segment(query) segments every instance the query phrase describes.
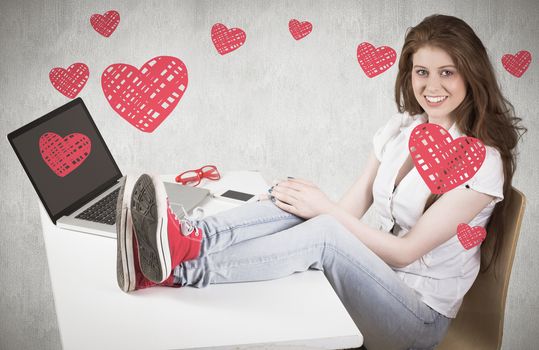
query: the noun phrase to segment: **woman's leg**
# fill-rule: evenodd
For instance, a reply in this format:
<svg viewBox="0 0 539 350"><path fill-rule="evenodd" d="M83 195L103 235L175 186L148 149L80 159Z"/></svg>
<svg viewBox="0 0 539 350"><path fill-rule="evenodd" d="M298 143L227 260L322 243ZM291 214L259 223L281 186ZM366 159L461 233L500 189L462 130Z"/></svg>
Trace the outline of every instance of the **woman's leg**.
<svg viewBox="0 0 539 350"><path fill-rule="evenodd" d="M275 234L264 236L231 246L227 249L184 262L175 269L176 282L181 285L204 287L211 283L221 283L266 280L278 278L309 269L323 270L326 276L365 338L365 344L369 350L386 349L431 348L442 338L450 321L430 308L420 300L416 292L401 281L394 271L331 216L322 215Z"/></svg>
<svg viewBox="0 0 539 350"><path fill-rule="evenodd" d="M263 201L248 203L239 207L216 214L194 222L194 225L202 229L203 235L200 257L217 252L218 252L238 243L285 230L298 224L305 220L282 210L268 200Z"/></svg>
<svg viewBox="0 0 539 350"><path fill-rule="evenodd" d="M154 283L162 283L170 277L175 267L181 263L228 247L241 241L280 231L298 223L304 220L279 209L271 203L257 203L234 209L229 211L225 214L205 219L198 222L189 218L178 219L168 204L168 199L165 187L159 177L143 174L136 181L131 192L131 201L126 207L130 208L134 235L136 239L140 268L144 276ZM126 199L122 197L122 207Z"/></svg>

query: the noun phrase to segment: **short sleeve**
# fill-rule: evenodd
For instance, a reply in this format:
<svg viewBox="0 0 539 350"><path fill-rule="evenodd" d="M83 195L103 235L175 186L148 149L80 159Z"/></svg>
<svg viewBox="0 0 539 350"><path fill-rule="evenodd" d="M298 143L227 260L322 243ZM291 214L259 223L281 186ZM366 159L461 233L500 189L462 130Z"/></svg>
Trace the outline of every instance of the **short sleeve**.
<svg viewBox="0 0 539 350"><path fill-rule="evenodd" d="M503 190L504 180L503 163L499 152L495 147L485 146L486 150L486 154L485 159L479 170L477 172L470 180L467 185L474 190L494 197L494 203L497 203L503 199Z"/></svg>
<svg viewBox="0 0 539 350"><path fill-rule="evenodd" d="M403 119L403 114L398 114L391 117L387 123L376 131L374 135L373 140L374 153L377 159L381 162L385 147L389 141L399 134L402 125Z"/></svg>

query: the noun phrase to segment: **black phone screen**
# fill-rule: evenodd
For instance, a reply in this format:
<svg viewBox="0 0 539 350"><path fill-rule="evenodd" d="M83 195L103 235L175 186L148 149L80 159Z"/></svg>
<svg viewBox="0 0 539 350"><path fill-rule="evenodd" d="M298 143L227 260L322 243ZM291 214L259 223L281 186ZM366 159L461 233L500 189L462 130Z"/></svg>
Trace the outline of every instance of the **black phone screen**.
<svg viewBox="0 0 539 350"><path fill-rule="evenodd" d="M223 197L239 200L242 201L247 201L253 197L254 197L254 195L246 193L230 190L228 190L220 195Z"/></svg>

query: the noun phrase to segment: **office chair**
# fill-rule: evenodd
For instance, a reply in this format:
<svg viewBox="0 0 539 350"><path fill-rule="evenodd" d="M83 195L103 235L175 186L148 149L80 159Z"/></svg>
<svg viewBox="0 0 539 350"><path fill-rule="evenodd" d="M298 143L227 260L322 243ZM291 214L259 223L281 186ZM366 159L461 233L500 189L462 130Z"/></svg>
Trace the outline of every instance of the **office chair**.
<svg viewBox="0 0 539 350"><path fill-rule="evenodd" d="M441 350L457 349L465 350L469 349L478 350L500 350L502 342L504 314L508 285L525 207L526 198L523 193L512 187L506 220L504 227L504 240L497 263L486 272L479 274L475 282L464 298L463 303L456 317L451 323L446 337L436 349ZM483 255L488 253L490 248L483 245L481 249Z"/></svg>

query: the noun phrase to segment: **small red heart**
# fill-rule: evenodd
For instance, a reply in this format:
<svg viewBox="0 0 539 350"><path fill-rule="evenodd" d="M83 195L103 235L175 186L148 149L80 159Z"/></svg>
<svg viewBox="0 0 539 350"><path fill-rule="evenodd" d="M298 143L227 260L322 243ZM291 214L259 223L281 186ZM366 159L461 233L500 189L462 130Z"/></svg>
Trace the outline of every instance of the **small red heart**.
<svg viewBox="0 0 539 350"><path fill-rule="evenodd" d="M245 32L241 29L237 28L233 28L229 29L224 25L220 23L216 23L211 30L211 39L219 54L223 55L235 50L242 46L246 40L246 36Z"/></svg>
<svg viewBox="0 0 539 350"><path fill-rule="evenodd" d="M311 23L307 21L301 22L299 20L295 19L291 19L289 22L289 30L295 40L299 40L311 33L312 29L312 25Z"/></svg>
<svg viewBox="0 0 539 350"><path fill-rule="evenodd" d="M98 14L93 14L90 18L90 22L95 31L104 36L108 37L114 32L118 25L120 21L120 16L118 12L114 10L109 10L104 15Z"/></svg>
<svg viewBox="0 0 539 350"><path fill-rule="evenodd" d="M89 71L88 66L83 63L74 63L66 69L59 67L53 68L49 73L49 78L54 88L67 97L72 99L75 98L85 85L89 77Z"/></svg>
<svg viewBox="0 0 539 350"><path fill-rule="evenodd" d="M79 133L72 133L63 138L57 134L52 132L47 132L40 136L39 143L40 152L44 161L55 174L60 177L64 177L79 167L87 158L91 151L91 141L86 135Z"/></svg>
<svg viewBox="0 0 539 350"><path fill-rule="evenodd" d="M367 42L362 42L357 48L357 58L360 65L366 75L370 78L377 76L390 68L396 62L396 54L395 50L387 46L381 46L377 48Z"/></svg>
<svg viewBox="0 0 539 350"><path fill-rule="evenodd" d="M472 137L460 137L454 140L446 129L436 124L428 123L417 125L413 130L409 140L409 150L416 169L427 185L432 193L437 194L441 194L450 190L471 179L480 168L486 156L486 150L481 141Z"/></svg>
<svg viewBox="0 0 539 350"><path fill-rule="evenodd" d="M468 250L482 243L485 238L487 233L484 227L479 226L471 227L466 224L462 223L458 225L457 232L457 236L459 240L465 249Z"/></svg>
<svg viewBox="0 0 539 350"><path fill-rule="evenodd" d="M101 81L103 91L107 100L113 109L123 118L132 125L144 132L151 133L167 118L177 105L185 92L188 84L188 75L187 68L181 60L175 57L167 56L158 56L145 63L140 70L131 65L121 63L109 65L102 74Z"/></svg>
<svg viewBox="0 0 539 350"><path fill-rule="evenodd" d="M517 77L521 77L525 73L529 66L531 62L532 57L530 52L523 50L524 51L519 51L516 55L508 54L503 55L502 60L502 64L505 69L511 74Z"/></svg>

